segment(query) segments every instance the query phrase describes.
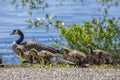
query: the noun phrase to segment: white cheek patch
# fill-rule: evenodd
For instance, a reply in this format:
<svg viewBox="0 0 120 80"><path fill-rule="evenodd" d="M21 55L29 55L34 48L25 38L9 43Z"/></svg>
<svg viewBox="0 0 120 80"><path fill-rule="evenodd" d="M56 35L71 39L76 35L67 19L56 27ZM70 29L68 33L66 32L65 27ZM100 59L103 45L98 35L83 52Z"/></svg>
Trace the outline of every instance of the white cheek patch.
<svg viewBox="0 0 120 80"><path fill-rule="evenodd" d="M14 46L12 45L18 44L14 41L11 45Z"/></svg>

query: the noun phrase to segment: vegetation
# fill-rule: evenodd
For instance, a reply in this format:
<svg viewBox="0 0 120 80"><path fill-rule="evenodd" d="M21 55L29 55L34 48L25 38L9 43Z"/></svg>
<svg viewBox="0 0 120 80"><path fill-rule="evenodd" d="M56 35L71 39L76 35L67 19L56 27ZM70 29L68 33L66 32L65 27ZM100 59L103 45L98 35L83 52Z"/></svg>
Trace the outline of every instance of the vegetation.
<svg viewBox="0 0 120 80"><path fill-rule="evenodd" d="M53 65L51 64L47 65L41 64L43 65L37 64L32 65L28 64L20 64L22 65L16 64L10 64L12 65L8 64L10 65L0 65L0 68L79 68L80 66L74 66L66 64ZM117 65L113 66L115 65L91 65L93 66L89 66L89 68L97 68L95 69L102 68L106 68L109 69L107 68L112 69L113 68L120 69L120 66L115 66ZM81 68L82 68L83 67L81 67Z"/></svg>
<svg viewBox="0 0 120 80"><path fill-rule="evenodd" d="M91 44L97 48L105 50L113 50L117 49L120 45L120 42L117 40L120 40L120 29L117 24L118 20L117 22L115 18L112 19L105 19L105 21L104 22L100 22L98 19L93 19L91 22L90 20L86 20L84 21L84 25L73 24L67 27L68 28L62 27L60 25L59 29L60 27L60 34L65 38L67 42L70 47L70 48L80 50L86 51L85 48L86 50L86 45L89 44ZM102 24L106 24L105 26ZM116 42L113 41L115 40Z"/></svg>

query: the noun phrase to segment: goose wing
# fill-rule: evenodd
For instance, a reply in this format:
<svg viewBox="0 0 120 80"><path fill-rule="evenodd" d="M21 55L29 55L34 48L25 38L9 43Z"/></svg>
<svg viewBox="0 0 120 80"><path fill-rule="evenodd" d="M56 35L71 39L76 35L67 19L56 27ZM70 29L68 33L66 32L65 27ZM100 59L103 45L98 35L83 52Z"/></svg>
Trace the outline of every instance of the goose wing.
<svg viewBox="0 0 120 80"><path fill-rule="evenodd" d="M54 53L60 53L60 51L52 47L44 45L44 44L39 43L33 41L29 41L25 42L21 43L21 44L24 48L23 47L24 51L28 51L32 49L33 48L34 48L39 51L44 50Z"/></svg>

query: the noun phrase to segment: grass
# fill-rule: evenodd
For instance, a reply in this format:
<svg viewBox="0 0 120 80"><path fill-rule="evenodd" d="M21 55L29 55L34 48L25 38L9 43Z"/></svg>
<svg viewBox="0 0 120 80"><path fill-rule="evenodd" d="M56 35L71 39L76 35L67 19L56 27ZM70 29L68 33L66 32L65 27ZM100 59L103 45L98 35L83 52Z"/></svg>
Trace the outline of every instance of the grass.
<svg viewBox="0 0 120 80"><path fill-rule="evenodd" d="M67 64L56 64L58 65L54 64L46 64L48 65L42 64L31 64L33 65L29 64L6 64L4 65L0 65L0 68L93 68L97 69L102 68L111 69L115 68L113 69L120 69L120 65L90 65L87 67L76 66Z"/></svg>
<svg viewBox="0 0 120 80"><path fill-rule="evenodd" d="M31 64L33 65L29 64L6 64L4 65L0 65L0 68L72 68L73 66L67 64L53 65L54 64L45 65L41 64L43 65L39 64Z"/></svg>

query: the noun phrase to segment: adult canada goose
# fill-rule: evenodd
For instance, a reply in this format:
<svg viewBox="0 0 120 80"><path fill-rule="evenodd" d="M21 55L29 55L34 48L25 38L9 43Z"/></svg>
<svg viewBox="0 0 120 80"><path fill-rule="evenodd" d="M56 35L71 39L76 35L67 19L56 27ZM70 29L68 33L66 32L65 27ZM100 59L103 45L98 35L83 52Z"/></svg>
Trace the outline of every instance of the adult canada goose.
<svg viewBox="0 0 120 80"><path fill-rule="evenodd" d="M29 51L24 52L22 48L21 47L17 47L16 50L17 54L18 53L21 58L26 59L29 63L33 63L33 58L29 53Z"/></svg>
<svg viewBox="0 0 120 80"><path fill-rule="evenodd" d="M80 52L76 50L69 50L68 48L64 47L61 49L61 53L62 53L66 56L68 57L75 62L81 64L79 65L84 65L85 66L87 59L86 61L87 57L86 54L85 54L82 52Z"/></svg>
<svg viewBox="0 0 120 80"><path fill-rule="evenodd" d="M110 53L107 52L103 50L93 50L92 45L88 44L87 47L87 49L88 47L90 51L90 55L96 60L94 61L98 63L97 64L101 63L102 60L102 63L110 63L110 59L111 59Z"/></svg>
<svg viewBox="0 0 120 80"><path fill-rule="evenodd" d="M38 52L36 49L31 49L29 53L31 55L36 58L40 60L43 60L45 64L48 63L50 63L52 59L54 56L54 54L48 51L42 50Z"/></svg>
<svg viewBox="0 0 120 80"><path fill-rule="evenodd" d="M18 29L16 29L12 31L11 35L19 35L20 37L20 38L12 43L12 48L14 51L15 52L18 54L15 49L19 46L20 47L24 50L22 51L29 51L33 48L34 48L39 51L44 50L54 53L60 53L60 51L52 47L48 46L45 45L37 42L33 41L22 42L24 38L24 35L22 31Z"/></svg>

